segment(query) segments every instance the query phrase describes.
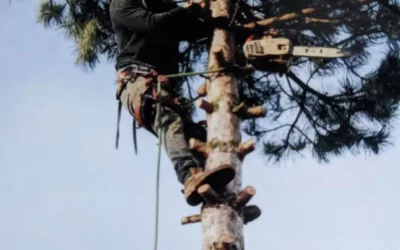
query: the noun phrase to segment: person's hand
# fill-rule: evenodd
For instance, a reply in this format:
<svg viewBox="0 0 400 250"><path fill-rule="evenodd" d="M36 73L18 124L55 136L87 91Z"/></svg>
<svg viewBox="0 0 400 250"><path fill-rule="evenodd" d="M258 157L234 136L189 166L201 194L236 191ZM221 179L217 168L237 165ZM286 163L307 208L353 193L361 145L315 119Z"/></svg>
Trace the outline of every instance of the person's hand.
<svg viewBox="0 0 400 250"><path fill-rule="evenodd" d="M182 7L187 8L196 8L200 7L201 8L205 8L207 5L205 1L203 0L188 0L188 1L184 3Z"/></svg>

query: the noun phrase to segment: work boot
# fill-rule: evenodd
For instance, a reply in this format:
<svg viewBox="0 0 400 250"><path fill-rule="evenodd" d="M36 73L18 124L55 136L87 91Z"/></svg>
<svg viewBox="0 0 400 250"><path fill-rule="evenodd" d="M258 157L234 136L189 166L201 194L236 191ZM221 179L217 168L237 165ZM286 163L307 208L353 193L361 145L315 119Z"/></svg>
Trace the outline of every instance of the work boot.
<svg viewBox="0 0 400 250"><path fill-rule="evenodd" d="M196 206L202 202L203 202L203 198L198 194L197 189L201 186L205 184L209 184L215 191L224 187L233 179L235 175L235 171L233 167L229 165L222 165L214 169L205 171L200 168L191 168L190 171L191 177L185 182L184 189L184 195L186 200L188 204L192 206Z"/></svg>

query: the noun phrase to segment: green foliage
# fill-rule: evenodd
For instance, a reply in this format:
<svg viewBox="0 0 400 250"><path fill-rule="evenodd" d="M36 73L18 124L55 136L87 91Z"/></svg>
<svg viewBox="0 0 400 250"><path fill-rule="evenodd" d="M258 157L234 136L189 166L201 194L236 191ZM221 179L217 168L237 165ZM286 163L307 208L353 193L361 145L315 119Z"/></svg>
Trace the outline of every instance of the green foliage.
<svg viewBox="0 0 400 250"><path fill-rule="evenodd" d="M40 5L38 17L38 21L46 27L55 27L63 30L68 38L73 39L76 45L77 56L76 63L88 68L93 69L99 61L100 55L105 55L107 59L114 60L117 54L117 49L114 34L112 30L111 23L109 18L108 9L109 4L105 1L81 0L64 0L59 3L52 0L43 0Z"/></svg>
<svg viewBox="0 0 400 250"><path fill-rule="evenodd" d="M317 60L309 58L299 58L292 61L289 69L280 76L273 65L262 71L258 71L251 75L243 76L239 79L240 99L250 106L265 104L268 108L268 117L264 119L251 119L244 122L243 128L246 133L263 141L265 154L270 160L280 161L286 156L310 150L318 160L327 161L333 156L338 156L347 151L358 153L361 149L377 154L390 140L391 126L398 108L400 95L400 57L399 50L400 28L400 5L398 1L384 0L250 0L237 2L238 9L233 23L236 28L248 23L293 12L301 15L283 22L276 21L265 27L258 27L253 32L260 34L269 29L274 29L281 36L290 38L295 45L338 47L352 50L352 56L343 59ZM69 39L73 39L77 49L77 64L93 69L103 56L109 60L114 60L117 52L115 40L108 14L108 3L102 0L61 0L57 3L50 0L41 3L38 19L44 26L62 29ZM180 67L182 71L193 71L196 66L206 64L207 45L194 43L182 45L181 63ZM238 52L236 56L237 62L242 65L246 63L240 50L243 44L245 35L237 33ZM371 50L378 47L386 52L378 66L375 61L371 61ZM190 79L184 79L178 90L187 97L192 95ZM300 9L315 8L311 13L302 15ZM184 100L190 113L194 110L189 101ZM367 67L370 71L365 74L359 73Z"/></svg>

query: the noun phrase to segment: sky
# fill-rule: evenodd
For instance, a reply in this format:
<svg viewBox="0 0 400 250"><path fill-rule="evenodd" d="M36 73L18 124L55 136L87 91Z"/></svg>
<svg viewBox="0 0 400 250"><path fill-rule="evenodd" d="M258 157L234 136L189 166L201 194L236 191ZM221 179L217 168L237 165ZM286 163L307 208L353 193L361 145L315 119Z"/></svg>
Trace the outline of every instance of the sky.
<svg viewBox="0 0 400 250"><path fill-rule="evenodd" d="M113 63L102 62L91 74L74 65L75 55L73 44L65 38L61 31L46 29L36 23L38 0L17 0L10 4L5 0L0 1L0 132L0 250L142 250L153 249L157 141L151 134L138 130L139 154L135 157L132 143L131 118L126 110L122 112L120 149L114 150L117 112L114 81L115 75ZM253 185L258 192L250 203L259 206L263 212L260 218L244 227L246 250L400 250L400 169L397 162L400 151L400 137L397 123L393 132L393 145L378 156L368 155L347 155L334 159L328 164L320 164L308 155L276 165L266 162L259 149L246 158L243 164L243 185ZM180 225L181 217L199 212L200 207L190 207L185 202L172 166L163 150L161 174L159 250L201 250L201 224Z"/></svg>

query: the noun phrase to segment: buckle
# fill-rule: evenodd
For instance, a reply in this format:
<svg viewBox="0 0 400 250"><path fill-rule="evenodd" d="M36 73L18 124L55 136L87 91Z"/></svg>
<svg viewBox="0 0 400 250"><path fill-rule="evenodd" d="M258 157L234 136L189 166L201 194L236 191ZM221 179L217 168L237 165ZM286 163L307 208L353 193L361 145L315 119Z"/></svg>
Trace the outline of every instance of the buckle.
<svg viewBox="0 0 400 250"><path fill-rule="evenodd" d="M130 73L130 71L128 70L123 70L125 71L120 71L120 75L123 77L125 77L129 75Z"/></svg>
<svg viewBox="0 0 400 250"><path fill-rule="evenodd" d="M147 75L151 73L151 68L148 68L150 67L134 64L132 64L131 67L131 71L135 73L143 75Z"/></svg>
<svg viewBox="0 0 400 250"><path fill-rule="evenodd" d="M131 65L126 66L122 68L119 70L121 75L126 76L133 73L142 75L146 75L150 74L152 69L149 67L142 65L135 64L131 64Z"/></svg>

